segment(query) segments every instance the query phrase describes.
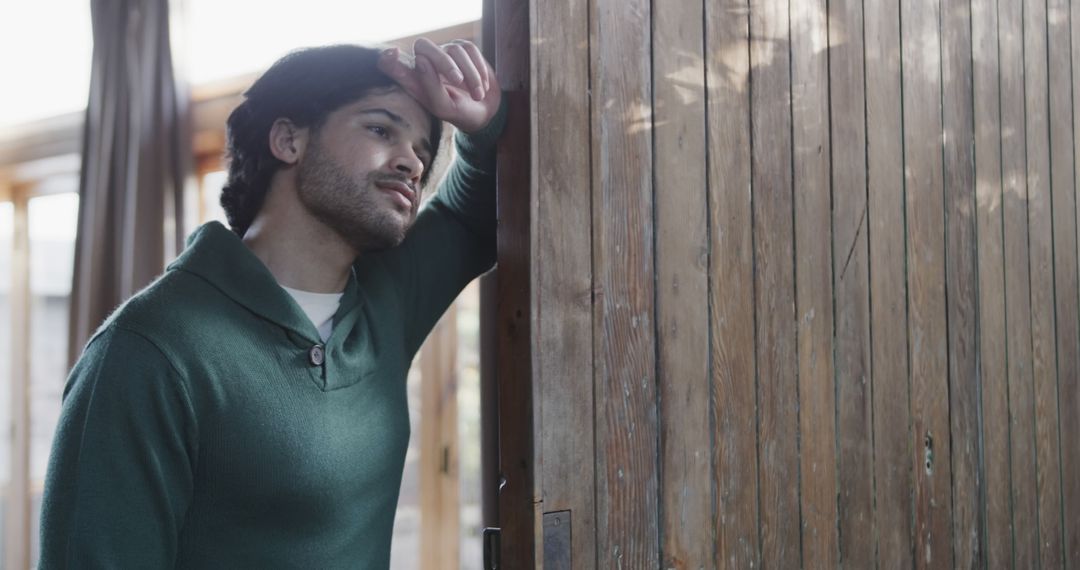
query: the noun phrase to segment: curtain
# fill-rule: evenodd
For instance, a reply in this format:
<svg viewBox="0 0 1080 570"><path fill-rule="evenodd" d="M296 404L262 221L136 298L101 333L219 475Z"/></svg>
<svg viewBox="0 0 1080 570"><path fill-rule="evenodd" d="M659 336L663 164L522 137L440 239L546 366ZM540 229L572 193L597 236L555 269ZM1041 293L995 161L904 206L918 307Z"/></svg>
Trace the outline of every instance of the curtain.
<svg viewBox="0 0 1080 570"><path fill-rule="evenodd" d="M168 0L91 0L94 47L90 91L84 129L79 191L80 199L69 325L69 365L74 363L91 335L113 309L162 273L165 262L181 250L183 235L183 187L191 161L186 92L182 91L175 75L170 45Z"/></svg>

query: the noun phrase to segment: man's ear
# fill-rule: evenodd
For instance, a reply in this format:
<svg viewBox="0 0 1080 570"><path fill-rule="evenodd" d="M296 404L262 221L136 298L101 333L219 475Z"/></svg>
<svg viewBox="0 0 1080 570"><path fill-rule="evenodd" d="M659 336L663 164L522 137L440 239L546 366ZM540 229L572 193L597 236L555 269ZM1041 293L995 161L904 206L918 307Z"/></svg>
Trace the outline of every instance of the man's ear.
<svg viewBox="0 0 1080 570"><path fill-rule="evenodd" d="M289 165L296 164L303 155L308 140L309 128L299 128L287 118L279 118L273 123L269 135L269 144L271 152L276 158Z"/></svg>

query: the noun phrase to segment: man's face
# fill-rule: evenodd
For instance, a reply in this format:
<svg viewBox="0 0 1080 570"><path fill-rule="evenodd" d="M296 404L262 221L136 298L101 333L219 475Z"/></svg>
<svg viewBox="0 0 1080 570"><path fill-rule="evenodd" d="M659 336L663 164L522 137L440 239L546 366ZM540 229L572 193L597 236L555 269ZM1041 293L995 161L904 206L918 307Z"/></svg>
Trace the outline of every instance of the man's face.
<svg viewBox="0 0 1080 570"><path fill-rule="evenodd" d="M298 166L297 174L298 192L301 203L316 218L337 232L359 252L380 250L400 244L415 219L421 196L420 178L431 163L430 117L420 104L403 92L397 89L377 92L335 110L312 137Z"/></svg>

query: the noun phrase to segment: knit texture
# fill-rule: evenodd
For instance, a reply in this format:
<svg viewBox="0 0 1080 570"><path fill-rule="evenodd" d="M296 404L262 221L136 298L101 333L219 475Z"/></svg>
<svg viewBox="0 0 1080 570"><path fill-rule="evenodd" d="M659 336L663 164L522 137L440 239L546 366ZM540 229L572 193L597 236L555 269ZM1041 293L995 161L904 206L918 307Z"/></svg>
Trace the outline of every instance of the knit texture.
<svg viewBox="0 0 1080 570"><path fill-rule="evenodd" d="M69 377L47 476L41 521L42 568L388 568L393 523L410 431L405 382L410 363L424 338L463 286L493 265L495 248L494 141L501 132L505 109L481 132L456 137L459 156L437 194L426 204L402 246L358 259L335 316L333 333L323 344L314 325L236 235L217 222L202 226L189 239L187 248L157 281L122 305L94 335Z"/></svg>

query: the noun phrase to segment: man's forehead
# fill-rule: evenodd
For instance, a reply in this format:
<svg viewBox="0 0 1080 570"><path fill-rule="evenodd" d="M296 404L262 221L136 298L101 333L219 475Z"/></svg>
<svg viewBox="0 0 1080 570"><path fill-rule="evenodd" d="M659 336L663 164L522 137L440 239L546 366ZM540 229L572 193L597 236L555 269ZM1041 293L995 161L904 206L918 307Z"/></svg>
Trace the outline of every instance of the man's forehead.
<svg viewBox="0 0 1080 570"><path fill-rule="evenodd" d="M431 128L431 118L425 109L413 98L398 88L368 94L345 107L347 113L375 113L382 114L407 128L415 128L426 137Z"/></svg>

